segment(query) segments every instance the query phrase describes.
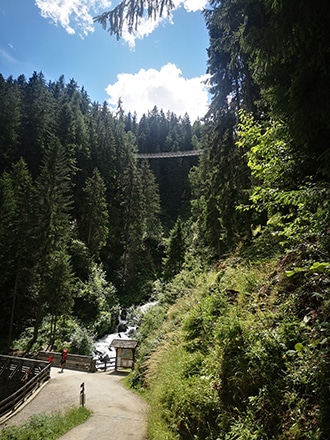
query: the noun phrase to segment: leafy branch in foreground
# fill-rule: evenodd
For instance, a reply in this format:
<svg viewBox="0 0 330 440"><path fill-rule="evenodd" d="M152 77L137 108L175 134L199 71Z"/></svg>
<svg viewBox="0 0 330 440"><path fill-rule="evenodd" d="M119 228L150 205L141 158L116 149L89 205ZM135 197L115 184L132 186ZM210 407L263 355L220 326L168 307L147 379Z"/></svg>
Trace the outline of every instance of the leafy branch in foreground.
<svg viewBox="0 0 330 440"><path fill-rule="evenodd" d="M174 4L172 0L124 0L113 9L105 12L98 16L94 17L94 22L97 22L101 24L104 30L108 30L111 35L115 35L119 40L122 36L123 29L125 22L127 25L127 29L130 34L137 30L137 28L143 16L147 16L148 19L162 17L166 9L168 15L173 8L174 10ZM107 22L109 26L107 29Z"/></svg>

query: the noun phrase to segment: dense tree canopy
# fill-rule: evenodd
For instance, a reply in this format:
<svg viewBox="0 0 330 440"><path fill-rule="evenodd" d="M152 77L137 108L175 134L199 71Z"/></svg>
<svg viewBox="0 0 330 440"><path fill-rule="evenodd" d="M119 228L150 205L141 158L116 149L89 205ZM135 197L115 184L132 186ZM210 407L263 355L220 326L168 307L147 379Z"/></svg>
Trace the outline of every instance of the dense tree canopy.
<svg viewBox="0 0 330 440"><path fill-rule="evenodd" d="M117 297L122 304L139 301L151 294L150 282L160 274L163 255L162 234L174 225L179 214L189 215L189 191L188 173L197 158L188 158L150 163L136 159L135 152L168 151L196 148L197 143L198 125L192 127L188 117L179 118L172 114L166 115L156 108L141 118L140 123L119 111L115 116L105 104L92 103L84 89L79 87L73 79L66 83L63 76L57 81L46 83L43 74L35 72L27 81L22 75L17 79L0 77L1 151L0 169L1 177L0 188L1 284L1 297L4 313L1 317L1 334L9 336L9 342L24 328L32 325L35 331L30 343L37 339L40 326L44 319L51 317L50 334L54 335L58 318L77 310L78 317L86 316L80 311L86 306L86 288L81 283L88 286L96 264L105 272L107 280L117 291Z"/></svg>
<svg viewBox="0 0 330 440"><path fill-rule="evenodd" d="M208 129L204 144L205 151L200 164L200 172L194 174L197 200L195 204L198 224L205 244L211 247L219 255L241 242L242 238L251 238L252 231L258 225L265 226L266 220L282 232L299 241L302 231L312 231L324 240L327 234L325 225L329 217L326 200L329 196L329 101L327 97L330 62L328 46L330 15L325 5L316 5L312 1L290 3L261 0L228 0L223 2L211 1L210 6L204 13L210 38L208 70L211 76L211 92L213 97L206 119ZM318 206L325 206L321 215ZM319 222L322 215L326 222Z"/></svg>

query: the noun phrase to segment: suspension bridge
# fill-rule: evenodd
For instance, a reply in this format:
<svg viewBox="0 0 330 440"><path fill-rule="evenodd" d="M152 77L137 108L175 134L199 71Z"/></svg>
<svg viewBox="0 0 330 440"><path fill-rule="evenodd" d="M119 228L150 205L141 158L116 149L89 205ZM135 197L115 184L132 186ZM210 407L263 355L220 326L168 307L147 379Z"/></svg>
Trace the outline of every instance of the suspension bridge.
<svg viewBox="0 0 330 440"><path fill-rule="evenodd" d="M174 158L192 156L197 156L201 154L202 150L188 150L184 151L180 151L164 152L144 153L137 153L136 155L137 159L149 159L158 158L156 159L165 158Z"/></svg>

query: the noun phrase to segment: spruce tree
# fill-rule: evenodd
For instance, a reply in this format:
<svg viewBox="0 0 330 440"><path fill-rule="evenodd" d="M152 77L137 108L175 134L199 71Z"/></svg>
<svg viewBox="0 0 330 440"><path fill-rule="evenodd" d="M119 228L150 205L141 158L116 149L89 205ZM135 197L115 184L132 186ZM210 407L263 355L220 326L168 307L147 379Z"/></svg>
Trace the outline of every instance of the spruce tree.
<svg viewBox="0 0 330 440"><path fill-rule="evenodd" d="M11 171L3 173L0 183L1 191L0 244L0 264L1 270L0 283L2 295L1 300L3 310L2 317L3 321L0 323L1 333L8 335L8 350L15 335L23 329L31 311L28 298L33 274L33 256L31 250L31 233L33 213L31 209L32 203L32 180L25 163L22 159L17 163L13 165Z"/></svg>
<svg viewBox="0 0 330 440"><path fill-rule="evenodd" d="M18 160L18 154L19 136L21 120L21 94L17 82L10 77L6 81L0 73L0 147L1 145L0 154L0 172L10 168L11 164Z"/></svg>
<svg viewBox="0 0 330 440"><path fill-rule="evenodd" d="M183 266L186 248L185 238L184 234L182 221L179 217L174 227L171 231L169 237L167 241L166 252L166 257L163 265L164 275L165 281L170 279L180 272Z"/></svg>
<svg viewBox="0 0 330 440"><path fill-rule="evenodd" d="M22 112L20 138L20 143L19 148L20 154L26 162L32 175L37 176L43 153L51 139L54 133L55 126L54 109L54 101L52 95L47 88L44 76L42 72L38 73L34 72L28 82L21 87L22 95Z"/></svg>
<svg viewBox="0 0 330 440"><path fill-rule="evenodd" d="M57 302L59 310L54 306L54 282L59 286L64 284L69 286L71 277L71 267L69 258L67 258L69 241L71 237L72 229L70 212L72 208L72 195L71 180L72 170L62 145L58 139L53 139L44 155L40 172L37 182L34 196L35 200L35 222L33 234L35 250L37 254L35 283L34 288L34 313L35 317L33 338L30 343L31 347L37 339L39 328L44 317L49 313L57 315L62 312L69 313L72 302L69 293L65 296L66 300L61 303ZM53 276L54 271L61 275L57 278Z"/></svg>
<svg viewBox="0 0 330 440"><path fill-rule="evenodd" d="M106 243L108 235L108 218L109 216L106 198L106 187L103 179L98 170L94 169L92 177L87 179L84 189L84 212L83 214L80 228L82 232L82 237L81 237L86 244L93 256L97 258L101 249Z"/></svg>

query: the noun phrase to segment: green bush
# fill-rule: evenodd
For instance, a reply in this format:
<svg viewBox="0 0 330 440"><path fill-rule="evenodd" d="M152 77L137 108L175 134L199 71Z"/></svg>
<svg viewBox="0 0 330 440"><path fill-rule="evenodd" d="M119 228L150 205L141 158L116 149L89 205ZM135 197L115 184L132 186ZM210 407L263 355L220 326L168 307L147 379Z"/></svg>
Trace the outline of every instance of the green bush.
<svg viewBox="0 0 330 440"><path fill-rule="evenodd" d="M89 333L87 329L79 327L80 326L76 325L74 331L70 337L70 345L69 349L72 353L84 355L90 355L93 351L94 345L94 341L93 336Z"/></svg>
<svg viewBox="0 0 330 440"><path fill-rule="evenodd" d="M165 343L160 351L155 354L155 358L149 360L149 385L152 390L149 396L151 406L149 429L150 438L163 438L154 432L161 432L160 427L166 427L167 433L169 430L169 438L193 438L214 439L214 429L218 415L217 409L218 403L218 396L212 385L211 378L199 374L202 363L202 357L193 355L188 355L183 348L173 343L169 344Z"/></svg>
<svg viewBox="0 0 330 440"><path fill-rule="evenodd" d="M277 259L255 262L233 257L220 263L218 268L207 273L189 276L188 272L180 273L172 283L162 286L163 313L150 314L141 327L145 329L139 350L139 357L134 375L139 377L150 405L148 432L153 440L195 439L220 440L327 440L330 434L330 400L328 391L330 387L329 351L330 331L329 318L330 310L329 274L325 270L326 264L313 264L313 256L308 248L295 250ZM166 308L167 289L172 303L174 286L176 301ZM296 270L308 267L314 270Z"/></svg>

